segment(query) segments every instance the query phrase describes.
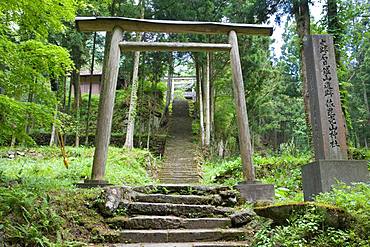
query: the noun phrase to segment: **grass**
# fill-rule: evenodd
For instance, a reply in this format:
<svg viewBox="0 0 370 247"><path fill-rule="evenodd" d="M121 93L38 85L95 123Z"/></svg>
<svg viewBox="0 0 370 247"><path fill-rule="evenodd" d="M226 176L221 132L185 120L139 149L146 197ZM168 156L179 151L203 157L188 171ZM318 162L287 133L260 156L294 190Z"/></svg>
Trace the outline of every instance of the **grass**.
<svg viewBox="0 0 370 247"><path fill-rule="evenodd" d="M26 154L23 156L18 155L13 159L8 159L8 151L16 151L6 148L0 148L0 168L1 174L9 179L16 179L24 177L31 178L43 177L52 188L61 187L72 186L73 184L89 177L91 172L93 157L93 148L77 148L67 147L67 153L70 167L66 169L63 164L63 159L59 149L55 147L39 147L30 149L17 149L17 151ZM117 184L122 184L139 185L156 182L149 175L154 172L159 161L146 150L136 149L131 150L119 148L111 147L110 146L106 168L106 178L110 183Z"/></svg>
<svg viewBox="0 0 370 247"><path fill-rule="evenodd" d="M93 156L93 148L75 148L67 147L68 159L70 163L68 169L64 168L63 159L58 148L40 147L39 148L11 150L7 148L0 148L0 242L10 246L20 243L25 246L84 246L89 242L99 241L102 233L109 230L101 215L97 212L95 205L101 193L101 189L77 189L74 184L90 176ZM114 184L140 185L157 182L151 178L150 174L155 172L158 160L145 150L135 149L131 150L110 147L106 170L106 179ZM14 159L9 159L8 151L18 153Z"/></svg>

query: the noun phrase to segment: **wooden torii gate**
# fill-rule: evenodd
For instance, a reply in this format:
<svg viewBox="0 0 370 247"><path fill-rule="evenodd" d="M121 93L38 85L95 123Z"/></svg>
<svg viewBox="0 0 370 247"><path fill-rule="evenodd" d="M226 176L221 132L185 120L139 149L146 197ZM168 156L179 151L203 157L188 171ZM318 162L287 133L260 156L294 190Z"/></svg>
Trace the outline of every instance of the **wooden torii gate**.
<svg viewBox="0 0 370 247"><path fill-rule="evenodd" d="M237 121L239 132L239 142L241 158L243 166L243 174L245 181L254 182L255 178L254 169L252 159L252 151L245 97L243 79L238 47L237 34L271 36L273 30L271 26L261 25L207 22L177 21L138 19L120 17L77 17L76 22L78 29L83 32L95 32L104 31L113 33L110 42L110 48L108 52L106 64L107 68L103 77L103 81L101 90L97 123L96 142L91 180L86 183L91 183L100 184L105 183L104 178L108 149L111 132L112 119L119 65L121 51L186 51L197 52L206 51L210 52L221 51L230 51L233 82L233 87L237 116ZM229 36L229 44L199 43L143 42L131 42L123 41L123 31L142 32L181 33L214 34L225 34Z"/></svg>

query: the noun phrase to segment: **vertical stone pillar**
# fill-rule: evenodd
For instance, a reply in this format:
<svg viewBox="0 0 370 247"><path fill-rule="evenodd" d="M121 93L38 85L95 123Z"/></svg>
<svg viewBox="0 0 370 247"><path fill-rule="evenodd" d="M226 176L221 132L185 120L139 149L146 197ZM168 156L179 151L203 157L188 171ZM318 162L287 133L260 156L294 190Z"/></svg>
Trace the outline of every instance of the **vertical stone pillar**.
<svg viewBox="0 0 370 247"><path fill-rule="evenodd" d="M240 152L243 168L243 176L246 181L254 181L255 177L253 164L252 157L252 150L248 119L245 96L244 85L242 71L239 54L237 35L235 31L230 31L229 36L229 42L232 47L230 53L231 66L232 72L234 97L236 108L238 129L239 131L239 140Z"/></svg>
<svg viewBox="0 0 370 247"><path fill-rule="evenodd" d="M304 43L304 50L306 58L307 70L307 76L309 84L310 101L312 121L313 139L316 160L338 160L347 159L347 150L345 121L341 107L339 89L339 85L337 75L333 40L330 35L316 35L312 36L308 36Z"/></svg>
<svg viewBox="0 0 370 247"><path fill-rule="evenodd" d="M304 196L305 200L313 200L314 196L320 193L329 191L338 181L350 184L353 182L368 182L368 174L367 161L360 161L348 160L347 150L345 120L342 111L339 90L339 85L337 75L333 39L331 35L311 35L305 37L304 46L304 50L307 68L307 76L309 85L311 116L311 121L313 133L313 142L315 154L315 161L302 167L302 177Z"/></svg>
<svg viewBox="0 0 370 247"><path fill-rule="evenodd" d="M120 57L120 50L119 43L122 39L123 35L123 30L119 27L115 27L112 32L112 35L110 43L110 48L107 55L107 68L103 80L100 97L95 143L95 149L92 172L91 179L98 182L104 179L106 163L111 132L112 120L115 97L116 88L118 76Z"/></svg>

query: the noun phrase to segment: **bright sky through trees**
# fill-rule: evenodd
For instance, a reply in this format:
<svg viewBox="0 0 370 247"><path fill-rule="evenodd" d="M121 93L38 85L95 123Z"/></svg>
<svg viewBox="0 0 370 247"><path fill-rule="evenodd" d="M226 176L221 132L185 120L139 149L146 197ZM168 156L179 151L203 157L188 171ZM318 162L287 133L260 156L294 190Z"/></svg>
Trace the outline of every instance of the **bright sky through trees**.
<svg viewBox="0 0 370 247"><path fill-rule="evenodd" d="M281 22L279 26L279 24L275 22L276 15L271 16L270 18L270 22L274 27L274 31L272 37L274 41L271 48L272 49L272 53L274 57L279 58L281 55L281 49L283 45L283 37L282 37L284 30L284 28L288 18L287 14L285 14L285 15L281 17ZM323 13L323 2L320 0L314 0L312 5L310 5L310 16L314 18L315 22L319 21L322 17ZM289 20L290 22L293 20Z"/></svg>

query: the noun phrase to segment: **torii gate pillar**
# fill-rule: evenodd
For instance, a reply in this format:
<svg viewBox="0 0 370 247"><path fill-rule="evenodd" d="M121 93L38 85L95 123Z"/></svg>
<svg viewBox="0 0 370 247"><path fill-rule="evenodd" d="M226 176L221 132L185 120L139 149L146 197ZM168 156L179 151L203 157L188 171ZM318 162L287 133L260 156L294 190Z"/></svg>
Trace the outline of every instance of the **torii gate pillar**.
<svg viewBox="0 0 370 247"><path fill-rule="evenodd" d="M107 183L104 178L107 156L110 139L113 113L116 89L119 69L120 55L121 54L119 44L122 40L123 35L123 31L118 25L113 29L106 65L106 69L103 75L103 80L99 104L99 110L97 120L97 125L95 142L96 148L95 148L91 179L92 180L85 180L85 184L98 185L106 185Z"/></svg>
<svg viewBox="0 0 370 247"><path fill-rule="evenodd" d="M251 143L251 139L246 105L244 85L238 45L237 35L235 31L233 30L229 32L229 43L231 46L230 55L233 83L234 98L237 116L237 120L239 135L239 143L243 172L244 181L236 186L240 192L242 197L248 201L271 201L274 197L274 185L270 184L263 184L256 181L255 176L252 156L253 154Z"/></svg>

